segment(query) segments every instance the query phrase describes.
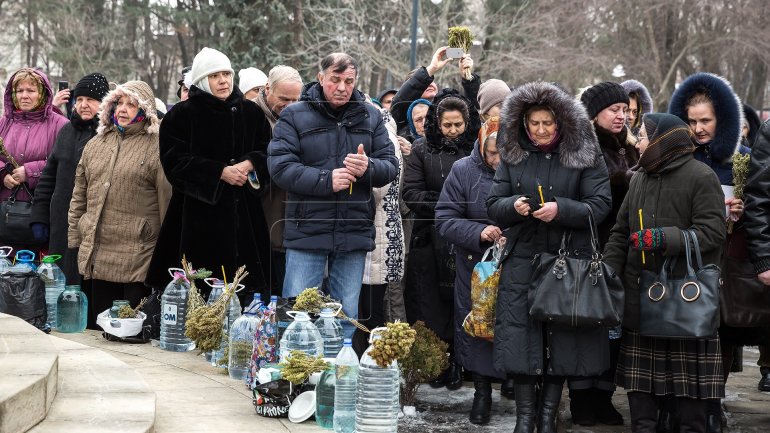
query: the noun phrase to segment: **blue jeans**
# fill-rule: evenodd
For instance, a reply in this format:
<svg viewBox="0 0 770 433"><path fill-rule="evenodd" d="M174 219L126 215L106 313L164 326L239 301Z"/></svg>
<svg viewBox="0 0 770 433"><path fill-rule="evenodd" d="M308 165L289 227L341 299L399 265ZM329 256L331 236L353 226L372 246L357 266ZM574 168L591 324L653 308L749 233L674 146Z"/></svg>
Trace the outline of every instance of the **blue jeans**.
<svg viewBox="0 0 770 433"><path fill-rule="evenodd" d="M283 297L295 297L308 287L321 287L328 261L329 285L331 297L340 301L343 307L343 312L350 318L357 319L359 299L365 265L367 251L357 251L341 253L308 250L286 249L286 272L283 289ZM351 338L356 327L347 321L342 321L343 330L345 338Z"/></svg>

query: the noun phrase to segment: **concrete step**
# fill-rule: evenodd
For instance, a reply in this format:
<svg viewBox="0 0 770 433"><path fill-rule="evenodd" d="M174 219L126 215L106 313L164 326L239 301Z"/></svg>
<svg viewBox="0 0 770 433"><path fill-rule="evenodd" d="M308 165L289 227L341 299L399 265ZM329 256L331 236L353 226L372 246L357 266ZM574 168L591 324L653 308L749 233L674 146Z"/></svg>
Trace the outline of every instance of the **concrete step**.
<svg viewBox="0 0 770 433"><path fill-rule="evenodd" d="M17 317L0 313L0 433L10 433L25 432L43 420L51 407L57 391L58 373L58 349L52 346L48 336Z"/></svg>
<svg viewBox="0 0 770 433"><path fill-rule="evenodd" d="M50 336L43 334L19 319L0 316L0 388L0 426L7 424L7 430L0 429L0 433L33 432L79 432L153 433L155 424L156 397L143 378L124 362L98 349L57 337L55 330ZM41 373L49 366L47 374ZM3 395L8 403L4 406ZM22 325L32 328L31 332Z"/></svg>

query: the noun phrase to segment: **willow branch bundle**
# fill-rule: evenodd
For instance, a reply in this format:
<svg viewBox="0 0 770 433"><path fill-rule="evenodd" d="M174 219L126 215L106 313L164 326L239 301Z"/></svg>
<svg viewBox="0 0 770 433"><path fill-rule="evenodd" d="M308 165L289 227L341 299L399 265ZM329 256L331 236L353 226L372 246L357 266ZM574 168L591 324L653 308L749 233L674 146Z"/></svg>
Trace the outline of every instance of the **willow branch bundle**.
<svg viewBox="0 0 770 433"><path fill-rule="evenodd" d="M0 155L2 155L7 161L9 163L15 168L21 167L20 166L13 156L9 153L4 145L4 141L0 136Z"/></svg>
<svg viewBox="0 0 770 433"><path fill-rule="evenodd" d="M227 307L239 284L248 274L245 269L245 266L241 266L236 272L232 284L226 285L221 296L212 304L200 306L188 314L185 330L185 335L196 343L196 346L202 353L217 349L220 345L222 338L222 326L226 313Z"/></svg>
<svg viewBox="0 0 770 433"><path fill-rule="evenodd" d="M473 37L469 27L450 27L448 31L448 45L452 48L462 48L465 54L469 53L473 43ZM465 80L472 80L472 72L470 68L465 68L463 72Z"/></svg>
<svg viewBox="0 0 770 433"><path fill-rule="evenodd" d="M733 183L734 189L733 194L735 198L743 200L744 196L744 191L749 171L750 155L748 154L736 154L732 157L733 169ZM731 218L727 223L727 233L733 233L734 222Z"/></svg>
<svg viewBox="0 0 770 433"><path fill-rule="evenodd" d="M118 318L122 319L133 318L138 318L139 311L144 307L144 305L149 298L145 297L140 300L140 301L137 307L133 308L128 305L124 305L119 309L118 314Z"/></svg>
<svg viewBox="0 0 770 433"><path fill-rule="evenodd" d="M189 314L199 307L205 304L205 302L201 295L199 290L195 284L195 279L192 277L194 273L191 263L186 260L186 256L184 254L181 263L182 268L190 283L190 288L188 294L188 303L187 310Z"/></svg>
<svg viewBox="0 0 770 433"><path fill-rule="evenodd" d="M312 287L306 289L297 296L293 308L296 310L314 314L319 314L321 309L329 304L338 304L334 299L320 291L317 287ZM370 331L367 327L363 325L356 320L348 317L340 309L337 314L337 317L343 320L346 320L364 332L369 333Z"/></svg>

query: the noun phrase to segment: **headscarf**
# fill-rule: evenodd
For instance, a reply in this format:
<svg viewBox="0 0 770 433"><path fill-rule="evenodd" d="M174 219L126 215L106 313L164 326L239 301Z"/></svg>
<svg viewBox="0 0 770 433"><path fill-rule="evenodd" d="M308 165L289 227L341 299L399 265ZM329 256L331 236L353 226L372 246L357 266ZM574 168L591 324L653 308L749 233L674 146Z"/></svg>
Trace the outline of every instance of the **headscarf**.
<svg viewBox="0 0 770 433"><path fill-rule="evenodd" d="M639 160L639 165L648 173L658 172L674 160L691 153L695 150L690 128L684 121L677 116L665 113L652 113L643 115L642 124L649 139L649 144Z"/></svg>
<svg viewBox="0 0 770 433"><path fill-rule="evenodd" d="M44 106L48 95L46 93L44 84L40 76L30 68L23 68L15 74L12 86L13 90L12 97L14 109L20 110L20 107L16 92L18 84L24 81L31 81L37 90L39 99L31 111L37 111Z"/></svg>
<svg viewBox="0 0 770 433"><path fill-rule="evenodd" d="M499 130L500 121L499 117L495 116L488 119L481 127L479 131L478 139L479 143L479 150L482 157L485 157L486 145L486 141L490 138L496 138Z"/></svg>
<svg viewBox="0 0 770 433"><path fill-rule="evenodd" d="M129 124L129 126L134 124L144 121L146 117L146 114L144 110L140 108L137 114L133 120ZM115 111L113 109L112 116L112 121L120 133L121 134L125 134L125 128L119 124L117 119L115 115Z"/></svg>

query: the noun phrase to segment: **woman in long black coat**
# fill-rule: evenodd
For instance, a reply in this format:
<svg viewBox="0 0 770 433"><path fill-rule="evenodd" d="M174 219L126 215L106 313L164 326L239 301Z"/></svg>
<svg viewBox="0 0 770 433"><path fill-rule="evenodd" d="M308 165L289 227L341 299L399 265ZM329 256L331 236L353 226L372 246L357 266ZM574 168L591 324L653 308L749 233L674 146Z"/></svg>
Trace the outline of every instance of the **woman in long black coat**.
<svg viewBox="0 0 770 433"><path fill-rule="evenodd" d="M435 387L446 386L450 389L457 389L462 385L461 368L454 360L453 353L454 323L453 325L455 265L450 245L437 233L434 223L435 208L445 180L456 161L470 154L480 127L480 119L473 104L454 89L442 89L434 99L425 120L425 137L416 141L406 164L404 175L403 200L415 213L410 252L407 268L405 299L407 318L410 323L420 319L443 340L449 344L450 364L445 374L430 384Z"/></svg>
<svg viewBox="0 0 770 433"><path fill-rule="evenodd" d="M546 324L536 321L529 316L528 294L532 277L532 260L539 253L558 253L563 234L570 233L571 240L568 249L578 257L590 258L590 235L587 204L591 209L598 224L607 216L611 208L609 176L594 131L584 107L570 95L554 85L535 81L518 87L507 97L502 110L501 133L497 139L502 162L497 170L487 202L489 217L505 228L508 241L502 264L497 303L493 358L494 365L497 370L513 377L517 412L516 433L534 432L537 405L535 387L541 376L544 383L539 418L539 432L556 432L555 422L564 381L567 376L593 376L601 373L609 367L608 329L604 328L572 328ZM543 204L536 211L530 204Z"/></svg>
<svg viewBox="0 0 770 433"><path fill-rule="evenodd" d="M454 245L456 269L454 305L454 359L467 371L472 373L475 389L474 400L470 415L470 423L485 424L489 421L491 405L491 379L504 377L494 370L492 363L492 345L489 341L469 335L463 329L463 321L472 308L471 291L471 279L475 264L481 261L486 250L503 235L501 231L488 217L485 202L496 169L500 161L496 145L499 121L498 117L493 117L482 126L477 144L469 157L462 158L454 164L448 176L436 206L436 226L440 235Z"/></svg>
<svg viewBox="0 0 770 433"><path fill-rule="evenodd" d="M246 293L239 293L242 302L250 300L252 292L261 292L263 297L269 296L269 235L258 195L263 188L255 189L247 179L246 172L255 171L260 185L266 185L269 180L266 163L266 150L270 135L270 126L263 113L254 103L244 100L243 95L233 84L230 63L225 54L205 47L195 58L192 69L193 82L188 99L175 105L164 117L160 130L160 158L166 175L173 188L173 194L157 242L147 279L149 286L162 289L169 281L167 267L178 267L183 255L197 268L204 267L219 275L223 265L230 278L239 266L246 265L249 275L245 281Z"/></svg>

